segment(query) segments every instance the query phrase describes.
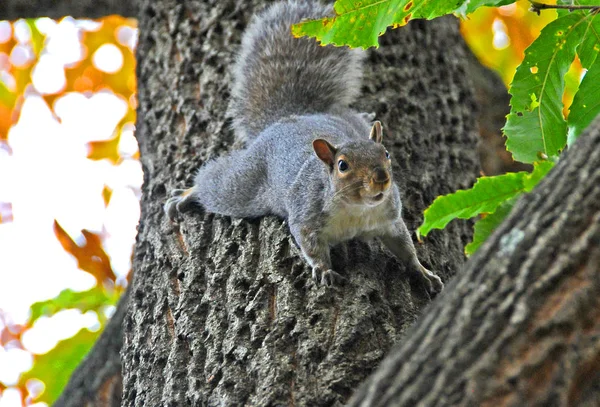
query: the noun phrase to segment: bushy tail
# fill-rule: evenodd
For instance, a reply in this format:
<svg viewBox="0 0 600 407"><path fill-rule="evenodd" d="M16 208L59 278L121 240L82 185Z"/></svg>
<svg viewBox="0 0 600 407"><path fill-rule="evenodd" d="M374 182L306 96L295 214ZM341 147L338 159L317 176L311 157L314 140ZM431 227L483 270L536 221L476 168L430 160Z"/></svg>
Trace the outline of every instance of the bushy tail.
<svg viewBox="0 0 600 407"><path fill-rule="evenodd" d="M252 20L243 37L240 52L234 71L234 81L228 114L232 119L237 138L246 141L252 140L265 128L282 118L292 115L326 112L348 106L359 93L362 74L363 51L329 46L321 46L313 39L294 39L291 34L291 25L304 19L321 18L332 13L331 6L324 6L313 1L290 0L272 5Z"/></svg>

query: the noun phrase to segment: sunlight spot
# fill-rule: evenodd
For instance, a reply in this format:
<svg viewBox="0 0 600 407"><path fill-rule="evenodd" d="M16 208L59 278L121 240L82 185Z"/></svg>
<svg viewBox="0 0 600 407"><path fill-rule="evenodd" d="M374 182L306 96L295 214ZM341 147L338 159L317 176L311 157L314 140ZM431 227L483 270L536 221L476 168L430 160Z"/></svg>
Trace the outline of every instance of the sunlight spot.
<svg viewBox="0 0 600 407"><path fill-rule="evenodd" d="M500 50L506 48L510 45L510 39L507 33L507 28L504 22L500 19L496 18L492 24L493 38L493 44L494 48Z"/></svg>
<svg viewBox="0 0 600 407"><path fill-rule="evenodd" d="M10 56L10 61L14 66L18 68L22 68L28 65L34 59L34 55L29 46L22 45L18 45L12 48Z"/></svg>
<svg viewBox="0 0 600 407"><path fill-rule="evenodd" d="M85 51L80 41L80 31L75 22L71 17L66 17L53 27L49 28L48 37L46 41L46 47L47 52L57 57L60 62L64 65L70 65L82 60L85 56Z"/></svg>
<svg viewBox="0 0 600 407"><path fill-rule="evenodd" d="M122 68L123 64L123 57L122 53L116 45L112 44L104 44L94 53L93 58L93 62L95 67L100 70L107 73L116 73Z"/></svg>
<svg viewBox="0 0 600 407"><path fill-rule="evenodd" d="M125 157L131 157L139 151L138 143L134 136L135 126L132 124L127 124L123 126L123 127L118 147L120 154Z"/></svg>
<svg viewBox="0 0 600 407"><path fill-rule="evenodd" d="M18 381L21 373L31 369L33 361L32 355L28 352L22 349L14 348L0 347L0 382L1 382L7 385L15 385Z"/></svg>
<svg viewBox="0 0 600 407"><path fill-rule="evenodd" d="M20 407L23 405L21 401L22 400L21 393L17 388L13 388L9 387L3 391L0 400L0 407L16 407L16 406Z"/></svg>
<svg viewBox="0 0 600 407"><path fill-rule="evenodd" d="M135 48L137 41L137 33L138 35L137 29L127 26L122 26L117 29L116 37L118 42L122 45L128 47L132 52Z"/></svg>
<svg viewBox="0 0 600 407"><path fill-rule="evenodd" d="M31 41L31 32L29 27L26 21L21 19L14 23L13 28L14 26L14 35L17 42L21 43L25 43Z"/></svg>
<svg viewBox="0 0 600 407"><path fill-rule="evenodd" d="M4 43L11 39L12 35L12 30L10 22L9 22L5 20L4 21L0 21L0 44Z"/></svg>
<svg viewBox="0 0 600 407"><path fill-rule="evenodd" d="M53 31L56 27L58 23L54 20L47 17L41 17L35 21L35 24L37 28L43 35L47 35L53 32Z"/></svg>
<svg viewBox="0 0 600 407"><path fill-rule="evenodd" d="M39 61L33 70L32 77L32 81L35 88L42 94L53 94L61 91L66 86L66 79L64 69L64 67L59 58L51 54L45 54L39 57Z"/></svg>
<svg viewBox="0 0 600 407"><path fill-rule="evenodd" d="M42 354L46 353L56 346L58 342L74 336L81 328L92 328L97 326L98 322L97 315L92 311L82 314L80 310L74 309L70 309L61 311L50 317L41 317L34 323L32 328L28 330L23 334L22 339L23 346L29 351L35 354Z"/></svg>
<svg viewBox="0 0 600 407"><path fill-rule="evenodd" d="M114 314L116 310L116 307L112 305L110 305L105 307L104 306L103 312L106 318L111 318Z"/></svg>
<svg viewBox="0 0 600 407"><path fill-rule="evenodd" d="M13 75L5 71L0 71L0 81L12 92L16 91L16 81Z"/></svg>
<svg viewBox="0 0 600 407"><path fill-rule="evenodd" d="M35 379L30 379L26 381L26 386L28 393L27 400L27 405L30 405L32 401L39 397L44 391L46 386L41 380Z"/></svg>
<svg viewBox="0 0 600 407"><path fill-rule="evenodd" d="M87 31L99 31L102 26L102 22L86 19L81 19L75 21L76 26Z"/></svg>

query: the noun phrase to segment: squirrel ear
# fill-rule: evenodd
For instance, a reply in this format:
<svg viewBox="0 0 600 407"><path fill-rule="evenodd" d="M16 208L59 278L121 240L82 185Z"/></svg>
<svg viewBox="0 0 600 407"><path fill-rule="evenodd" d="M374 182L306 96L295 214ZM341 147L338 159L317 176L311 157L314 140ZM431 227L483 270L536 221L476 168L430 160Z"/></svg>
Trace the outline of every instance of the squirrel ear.
<svg viewBox="0 0 600 407"><path fill-rule="evenodd" d="M382 143L383 136L382 133L382 126L380 121L375 121L373 124L370 134L369 138L377 143Z"/></svg>
<svg viewBox="0 0 600 407"><path fill-rule="evenodd" d="M323 139L317 139L313 141L313 148L317 156L332 169L334 162L337 149L327 141Z"/></svg>

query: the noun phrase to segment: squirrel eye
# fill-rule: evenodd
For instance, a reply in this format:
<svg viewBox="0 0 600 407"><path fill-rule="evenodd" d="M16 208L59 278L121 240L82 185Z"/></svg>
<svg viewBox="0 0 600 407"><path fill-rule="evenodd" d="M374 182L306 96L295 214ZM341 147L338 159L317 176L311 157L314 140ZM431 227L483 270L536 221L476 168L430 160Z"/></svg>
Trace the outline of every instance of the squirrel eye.
<svg viewBox="0 0 600 407"><path fill-rule="evenodd" d="M388 151L386 149L385 154L386 159L390 160L388 159L390 159L390 155Z"/></svg>
<svg viewBox="0 0 600 407"><path fill-rule="evenodd" d="M340 172L344 172L348 170L349 167L346 161L342 160L339 160L338 163L338 168Z"/></svg>

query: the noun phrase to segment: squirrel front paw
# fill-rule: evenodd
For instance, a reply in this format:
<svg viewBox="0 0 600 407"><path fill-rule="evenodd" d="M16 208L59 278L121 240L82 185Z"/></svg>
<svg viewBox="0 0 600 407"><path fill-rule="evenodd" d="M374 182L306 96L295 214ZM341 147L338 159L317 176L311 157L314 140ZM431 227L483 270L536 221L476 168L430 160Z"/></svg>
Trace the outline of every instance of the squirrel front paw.
<svg viewBox="0 0 600 407"><path fill-rule="evenodd" d="M165 213L168 217L170 221L174 221L177 213L182 213L188 211L194 205L194 201L193 188L185 189L176 189L170 192L171 197L166 201L163 208Z"/></svg>
<svg viewBox="0 0 600 407"><path fill-rule="evenodd" d="M422 266L421 267L421 273L426 284L429 292L432 294L436 294L442 291L444 285L441 279L435 274L429 270Z"/></svg>
<svg viewBox="0 0 600 407"><path fill-rule="evenodd" d="M319 283L328 287L332 287L337 285L341 283L347 279L343 276L331 269L325 269L324 271L322 267L317 266L312 268L312 277L315 282Z"/></svg>

